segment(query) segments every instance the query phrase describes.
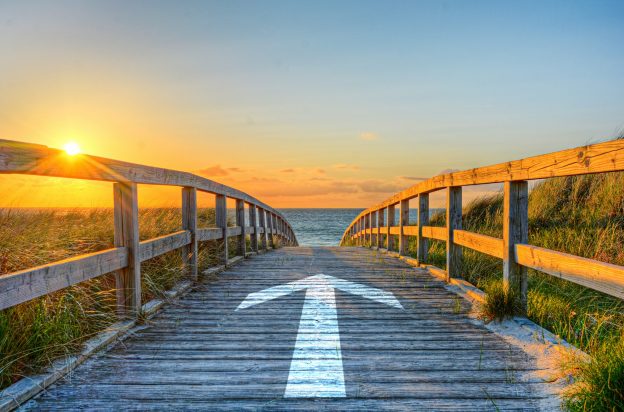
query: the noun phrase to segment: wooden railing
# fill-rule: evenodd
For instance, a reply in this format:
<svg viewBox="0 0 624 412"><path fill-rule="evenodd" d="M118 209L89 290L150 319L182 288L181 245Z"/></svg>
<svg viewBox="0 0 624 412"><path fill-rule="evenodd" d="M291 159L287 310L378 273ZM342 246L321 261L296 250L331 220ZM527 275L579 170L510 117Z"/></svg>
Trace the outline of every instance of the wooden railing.
<svg viewBox="0 0 624 412"><path fill-rule="evenodd" d="M345 231L340 244L352 243L396 251L401 255L407 255L408 237L412 236L417 238L416 264L427 264L428 238L446 241L446 280L461 277L462 246L503 260L503 281L505 286L515 288L518 292L525 312L527 301L527 268L531 268L619 298L624 300L624 267L546 249L528 244L528 180L617 171L624 170L624 139L606 142L500 164L437 176L410 187L359 214ZM462 186L492 183L504 183L503 239L496 238L462 230ZM429 227L429 193L447 189L446 204L446 227ZM417 198L418 218L417 225L409 226L409 200ZM394 225L397 205L399 209L398 226Z"/></svg>
<svg viewBox="0 0 624 412"><path fill-rule="evenodd" d="M192 279L198 279L198 242L213 240L222 242L220 259L225 266L229 262L228 238L238 237L237 256L247 257L246 235L250 236L251 252L257 252L276 245L278 238L284 245L298 245L294 231L282 214L260 201L238 190L190 173L135 164L87 155L68 156L64 151L33 144L4 140L0 140L0 174L23 174L96 180L113 182L114 216L114 248L78 256L57 262L0 276L0 310L14 306L18 304L111 272L116 272L117 299L120 311L128 315L140 313L141 307L141 262L177 249L181 250L184 263ZM139 236L137 184L169 185L182 187L182 230L171 234L140 242ZM216 228L198 228L197 223L197 191L215 194L215 206ZM236 199L235 227L227 227L227 198ZM245 225L245 202L248 206L249 225Z"/></svg>

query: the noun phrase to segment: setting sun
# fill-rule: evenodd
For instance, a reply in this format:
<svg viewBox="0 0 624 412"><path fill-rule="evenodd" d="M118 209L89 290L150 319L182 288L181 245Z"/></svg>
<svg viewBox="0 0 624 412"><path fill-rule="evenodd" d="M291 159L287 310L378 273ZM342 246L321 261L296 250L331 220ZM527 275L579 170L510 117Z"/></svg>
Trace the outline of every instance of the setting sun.
<svg viewBox="0 0 624 412"><path fill-rule="evenodd" d="M79 154L81 151L80 147L77 143L72 141L67 143L63 146L63 148L67 154L72 156L75 155Z"/></svg>

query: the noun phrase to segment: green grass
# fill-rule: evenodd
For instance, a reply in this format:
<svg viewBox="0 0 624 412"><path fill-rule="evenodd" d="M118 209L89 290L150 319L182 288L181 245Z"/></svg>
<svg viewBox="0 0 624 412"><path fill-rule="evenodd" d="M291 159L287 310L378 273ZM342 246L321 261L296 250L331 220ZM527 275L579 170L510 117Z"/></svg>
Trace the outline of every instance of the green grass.
<svg viewBox="0 0 624 412"><path fill-rule="evenodd" d="M0 312L0 388L8 386L22 377L39 371L56 358L72 353L80 349L83 342L117 320L114 277L109 274L16 306ZM0 275L52 262L82 254L110 248L113 244L113 214L111 209L55 210L42 209L0 209ZM173 251L142 263L142 303L161 295L186 276L179 251ZM174 208L141 209L139 215L140 239L144 240L181 230L181 211ZM201 242L199 250L199 265L201 269L216 265L222 253L222 245L218 242ZM200 227L214 226L214 209L199 209L198 220ZM231 256L236 254L236 238L231 238L229 246Z"/></svg>
<svg viewBox="0 0 624 412"><path fill-rule="evenodd" d="M579 363L576 367L578 375L580 396L569 391L566 406L571 410L616 410L623 405L621 385L624 367L621 345L624 335L624 302L596 291L529 269L528 317L557 335L592 355L594 360L589 364ZM529 197L529 244L624 266L624 172L549 179L538 183L531 191ZM484 315L489 318L501 318L515 313L513 297L506 296L502 286L502 261L465 248L462 277L488 293L487 301L483 308ZM503 198L501 193L477 199L463 209L463 228L469 231L502 238L502 214ZM445 242L431 241L428 263L445 268ZM443 226L446 220L443 213L432 217L432 225ZM409 252L414 256L416 244L411 243Z"/></svg>

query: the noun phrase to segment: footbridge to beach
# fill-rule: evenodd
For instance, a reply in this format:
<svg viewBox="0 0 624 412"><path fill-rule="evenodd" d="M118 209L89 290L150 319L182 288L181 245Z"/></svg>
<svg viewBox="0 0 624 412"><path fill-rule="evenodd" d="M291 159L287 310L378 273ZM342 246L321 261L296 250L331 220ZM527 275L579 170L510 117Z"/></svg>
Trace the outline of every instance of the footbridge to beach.
<svg viewBox="0 0 624 412"><path fill-rule="evenodd" d="M83 351L56 361L39 375L26 377L0 392L0 410L192 410L535 410L556 408L557 398L544 374L546 366L521 344L474 317L473 306L484 294L462 279L462 250L466 247L503 260L502 283L520 296L521 309L526 311L528 267L622 299L624 295L624 267L533 246L528 241L528 181L548 178L624 170L624 141L617 140L439 176L421 182L360 213L346 229L337 247L299 247L294 229L282 213L246 193L193 174L86 155L69 156L62 151L28 143L0 140L0 173L37 175L111 182L114 207L114 248L0 276L0 311L100 276L115 273L119 322L86 342ZM153 239L139 239L138 185L164 185L181 187L181 231ZM501 183L504 191L503 232L502 239L462 230L462 188L469 185ZM187 272L186 279L157 299L143 302L141 265L144 261L179 249ZM198 227L198 191L215 195L215 227ZM429 225L429 194L446 191L446 226ZM202 242L215 242L219 254L217 267L198 267L198 249ZM446 260L444 267L434 267L428 260L429 243L445 242ZM518 318L519 331L536 335L532 322ZM416 224L409 219L410 207L418 210ZM416 245L415 255L407 249L410 237ZM227 199L234 200L235 207L228 216Z"/></svg>

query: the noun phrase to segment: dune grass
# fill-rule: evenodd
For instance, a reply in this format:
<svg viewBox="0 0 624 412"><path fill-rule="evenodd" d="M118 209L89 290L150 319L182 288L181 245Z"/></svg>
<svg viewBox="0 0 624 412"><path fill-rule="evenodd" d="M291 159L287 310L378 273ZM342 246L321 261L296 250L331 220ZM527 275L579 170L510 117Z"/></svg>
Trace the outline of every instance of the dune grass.
<svg viewBox="0 0 624 412"><path fill-rule="evenodd" d="M529 269L528 317L557 335L592 355L591 364L580 362L576 365L578 383L567 393L566 407L571 410L624 410L623 384L624 360L622 345L624 338L624 302L605 294ZM556 178L539 182L531 191L529 197L529 244L624 266L624 173L608 173L606 174ZM488 300L484 306L484 315L489 318L500 318L513 313L502 289L502 261L464 248L463 277L488 293ZM476 199L465 207L463 213L463 226L466 230L502 238L502 193ZM445 268L445 246L443 242L432 241L429 263ZM444 225L444 214L437 214L432 219L432 225Z"/></svg>
<svg viewBox="0 0 624 412"><path fill-rule="evenodd" d="M0 388L7 386L24 376L35 373L57 358L77 351L85 340L117 321L114 277L109 274L16 306L0 312ZM0 275L60 260L81 254L107 249L113 246L113 213L111 209L58 210L53 209L0 209ZM186 276L179 251L173 251L142 263L142 299L144 303L153 298L160 296ZM141 209L139 213L140 239L144 240L181 230L181 211L175 208ZM199 265L201 269L216 265L222 252L221 242L201 242L199 250ZM214 209L199 209L198 220L200 227L214 226ZM235 255L235 238L230 238L230 255Z"/></svg>

